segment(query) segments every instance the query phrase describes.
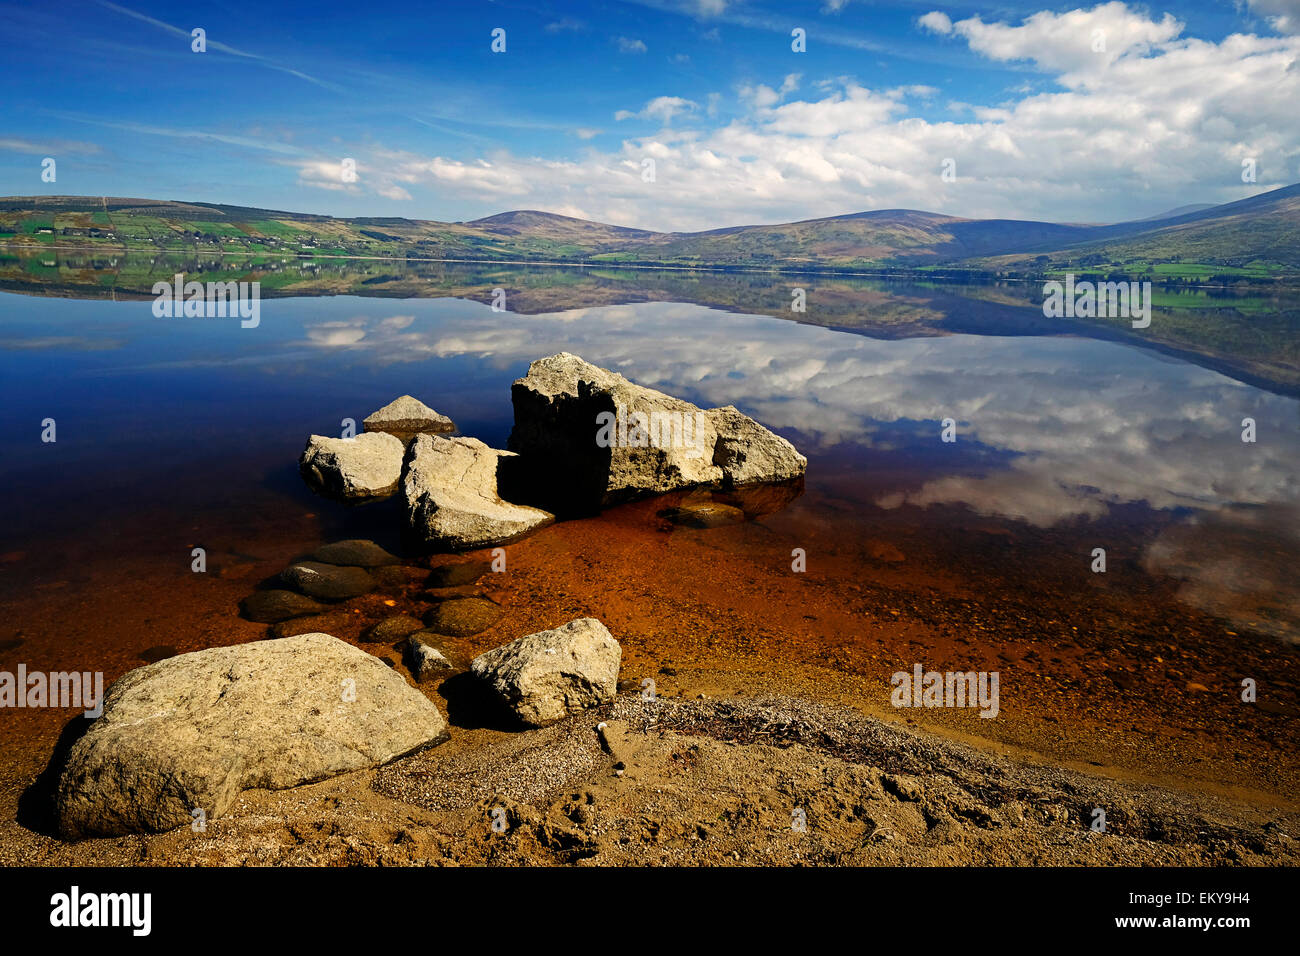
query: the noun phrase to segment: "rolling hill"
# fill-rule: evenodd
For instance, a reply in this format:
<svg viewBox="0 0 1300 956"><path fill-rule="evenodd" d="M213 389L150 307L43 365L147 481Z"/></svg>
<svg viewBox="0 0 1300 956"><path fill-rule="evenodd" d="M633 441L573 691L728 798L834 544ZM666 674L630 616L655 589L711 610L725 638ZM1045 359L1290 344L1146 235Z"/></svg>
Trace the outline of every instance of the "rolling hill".
<svg viewBox="0 0 1300 956"><path fill-rule="evenodd" d="M103 197L9 197L0 199L0 245L153 252L184 252L265 257L362 257L843 271L897 270L912 271L956 270L999 275L1041 276L1067 271L1192 282L1238 279L1300 279L1300 184L1296 184L1223 205L1182 207L1161 218L1104 225L1054 223L1004 219L974 220L915 210L881 210L784 224L735 226L691 233L665 233L606 224L535 210L512 211L468 222L445 222L389 217L345 218L206 203Z"/></svg>

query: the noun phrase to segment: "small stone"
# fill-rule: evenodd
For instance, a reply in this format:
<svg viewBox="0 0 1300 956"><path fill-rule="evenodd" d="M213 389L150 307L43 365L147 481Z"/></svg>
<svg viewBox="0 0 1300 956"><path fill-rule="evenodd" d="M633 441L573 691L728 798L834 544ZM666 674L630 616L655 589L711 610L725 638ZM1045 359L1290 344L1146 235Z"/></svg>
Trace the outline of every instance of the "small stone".
<svg viewBox="0 0 1300 956"><path fill-rule="evenodd" d="M345 600L368 592L376 586L373 579L363 568L345 567L303 560L291 566L280 576L286 583L311 597L330 601Z"/></svg>
<svg viewBox="0 0 1300 956"><path fill-rule="evenodd" d="M455 431L455 425L451 419L439 413L410 395L404 395L363 419L363 428L366 433L382 432L390 434L407 444L419 433L441 433Z"/></svg>
<svg viewBox="0 0 1300 956"><path fill-rule="evenodd" d="M484 592L474 585L464 585L455 587L427 589L416 592L415 599L429 603L436 603L459 598L484 598Z"/></svg>
<svg viewBox="0 0 1300 956"><path fill-rule="evenodd" d="M370 569L369 572L379 585L385 588L396 590L417 584L424 573L424 569L402 565L389 565Z"/></svg>
<svg viewBox="0 0 1300 956"><path fill-rule="evenodd" d="M356 632L357 624L356 615L342 609L329 610L324 613L291 619L272 625L268 636L274 639L279 639L313 633L327 633L340 637L347 637Z"/></svg>
<svg viewBox="0 0 1300 956"><path fill-rule="evenodd" d="M311 560L335 565L372 568L400 564L400 559L372 541L365 539L351 539L322 545L309 555Z"/></svg>
<svg viewBox="0 0 1300 956"><path fill-rule="evenodd" d="M591 617L572 621L557 628L528 635L479 656L471 664L472 674L489 684L504 703L526 724L540 726L556 721L573 712L612 701L615 696L622 649L601 622Z"/></svg>
<svg viewBox="0 0 1300 956"><path fill-rule="evenodd" d="M428 641L436 636L426 630L411 634L407 639L407 654L410 670L419 682L423 682L438 676L447 671L452 669L453 665L438 648Z"/></svg>
<svg viewBox="0 0 1300 956"><path fill-rule="evenodd" d="M491 563L487 561L469 561L450 564L445 564L432 569L426 582L426 586L432 588L453 587L473 583L491 570Z"/></svg>
<svg viewBox="0 0 1300 956"><path fill-rule="evenodd" d="M241 614L248 620L260 623L274 623L294 618L318 613L325 610L325 606L301 594L292 591L276 589L255 592L242 600L240 604Z"/></svg>
<svg viewBox="0 0 1300 956"><path fill-rule="evenodd" d="M906 560L905 554L897 547L887 542L878 540L873 540L867 543L868 554L874 560L890 564L901 563Z"/></svg>
<svg viewBox="0 0 1300 956"><path fill-rule="evenodd" d="M424 627L423 623L418 619L406 614L400 614L386 618L367 630L362 637L362 641L369 643L392 643L402 639Z"/></svg>
<svg viewBox="0 0 1300 956"><path fill-rule="evenodd" d="M483 598L457 598L439 603L425 615L425 622L430 630L442 635L457 637L467 637L486 631L502 616L503 610L496 604Z"/></svg>

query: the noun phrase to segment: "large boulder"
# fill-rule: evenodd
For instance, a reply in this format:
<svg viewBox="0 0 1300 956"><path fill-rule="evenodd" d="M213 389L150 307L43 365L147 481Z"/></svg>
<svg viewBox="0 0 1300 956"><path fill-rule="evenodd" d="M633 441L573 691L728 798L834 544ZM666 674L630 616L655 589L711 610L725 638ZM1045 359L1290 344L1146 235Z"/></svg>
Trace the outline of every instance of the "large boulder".
<svg viewBox="0 0 1300 956"><path fill-rule="evenodd" d="M363 419L363 430L368 433L380 432L390 434L407 444L418 434L450 432L456 430L452 419L439 413L410 395L404 395Z"/></svg>
<svg viewBox="0 0 1300 956"><path fill-rule="evenodd" d="M708 410L641 385L566 352L533 361L526 376L512 384L515 423L507 447L521 455L527 471L531 500L565 513L587 513L620 501L700 486L730 487L759 481L780 481L803 474L807 461L786 441L732 407Z"/></svg>
<svg viewBox="0 0 1300 956"><path fill-rule="evenodd" d="M560 627L528 635L478 656L471 664L472 674L490 685L500 699L526 724L541 726L556 721L573 712L612 701L615 697L622 649L602 623L592 617L572 621Z"/></svg>
<svg viewBox="0 0 1300 956"><path fill-rule="evenodd" d="M378 765L448 739L447 724L435 705L383 662L327 634L313 633L284 639L188 653L133 670L114 683L106 694L103 713L72 747L57 787L56 802L60 831L67 838L167 830L192 823L199 809L210 819L222 815L242 790L287 788Z"/></svg>
<svg viewBox="0 0 1300 956"><path fill-rule="evenodd" d="M324 497L356 503L380 499L396 493L401 479L405 446L400 439L382 432L362 433L352 438L332 438L312 434L299 461L300 474L311 489Z"/></svg>
<svg viewBox="0 0 1300 956"><path fill-rule="evenodd" d="M403 485L409 526L416 539L427 547L443 550L463 551L506 543L552 521L554 517L545 511L508 502L498 492L499 472L516 457L512 453L491 448L477 439L461 437L451 439L419 434L411 445Z"/></svg>

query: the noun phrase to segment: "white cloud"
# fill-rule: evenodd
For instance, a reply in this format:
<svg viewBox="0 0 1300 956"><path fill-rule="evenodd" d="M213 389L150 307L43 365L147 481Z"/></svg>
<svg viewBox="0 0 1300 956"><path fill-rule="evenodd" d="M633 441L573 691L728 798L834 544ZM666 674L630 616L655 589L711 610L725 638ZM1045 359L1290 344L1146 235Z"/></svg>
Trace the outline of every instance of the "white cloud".
<svg viewBox="0 0 1300 956"><path fill-rule="evenodd" d="M615 112L615 121L621 121L634 118L649 119L656 119L667 126L677 114L698 110L698 103L680 97L670 96L662 96L653 99L646 103L642 110L636 112L625 110Z"/></svg>
<svg viewBox="0 0 1300 956"><path fill-rule="evenodd" d="M1076 85L1079 77L1098 75L1122 59L1142 57L1157 45L1167 44L1181 34L1184 25L1167 12L1158 23L1130 9L1125 3L1114 0L1088 10L1078 9L1060 14L1044 11L1031 15L1021 24L985 23L977 16L951 24L954 32L966 39L971 49L997 61L1031 60L1044 70L1065 74L1077 82L1064 85Z"/></svg>
<svg viewBox="0 0 1300 956"><path fill-rule="evenodd" d="M1216 42L1187 36L1170 16L1142 14L1118 2L1083 10L1035 14L1017 23L993 23L974 16L951 25L951 36L994 62L1029 61L1043 74L1039 92L998 93L999 101L967 103L945 115L919 114L917 104L968 90L935 90L918 85L872 88L849 78L821 81L800 93L797 74L743 87L734 112L720 111L721 97L710 94L705 107L679 96L658 96L637 111L621 110L615 117L654 120L664 126L653 136L627 137L618 146L547 160L502 150L474 159L388 154L366 156L364 189L395 185L484 202L484 214L508 208L583 208L600 220L668 230L702 229L749 222L798 220L882 208L920 208L957 215L1110 222L1195 201L1224 202L1300 179L1300 125L1293 120L1300 97L1300 36L1233 34ZM1257 158L1260 178L1252 187L1240 183L1241 160ZM656 182L641 181L641 159L656 158ZM957 182L939 180L944 159L956 160ZM1092 51L1094 29L1106 30L1106 50Z"/></svg>
<svg viewBox="0 0 1300 956"><path fill-rule="evenodd" d="M616 42L619 48L620 52L627 54L642 54L647 52L647 46L642 40L620 36L616 38Z"/></svg>
<svg viewBox="0 0 1300 956"><path fill-rule="evenodd" d="M45 140L40 142L12 137L0 137L0 152L7 151L38 155L55 156L62 154L79 154L88 155L98 153L101 149L95 144L86 142L57 139Z"/></svg>
<svg viewBox="0 0 1300 956"><path fill-rule="evenodd" d="M920 17L918 23L924 28L935 33L946 35L952 33L953 25L951 19L944 13L940 11L932 11Z"/></svg>

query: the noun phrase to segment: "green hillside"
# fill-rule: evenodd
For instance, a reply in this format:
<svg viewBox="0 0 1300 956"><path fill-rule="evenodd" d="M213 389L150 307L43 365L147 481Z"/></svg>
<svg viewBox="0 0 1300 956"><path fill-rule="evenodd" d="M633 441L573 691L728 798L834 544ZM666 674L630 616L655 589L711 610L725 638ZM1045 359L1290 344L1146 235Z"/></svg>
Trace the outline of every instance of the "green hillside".
<svg viewBox="0 0 1300 956"><path fill-rule="evenodd" d="M99 251L243 255L269 261L295 258L364 257L424 260L469 260L837 271L958 271L980 276L1040 277L1065 272L1117 275L1187 284L1300 279L1300 184L1235 202L1156 219L1108 225L1081 225L1012 220L973 220L910 210L885 210L784 224L739 226L692 233L664 233L605 224L533 210L513 211L461 224L400 218L340 218L225 205L103 197L11 197L0 199L0 245L34 248L55 246Z"/></svg>

